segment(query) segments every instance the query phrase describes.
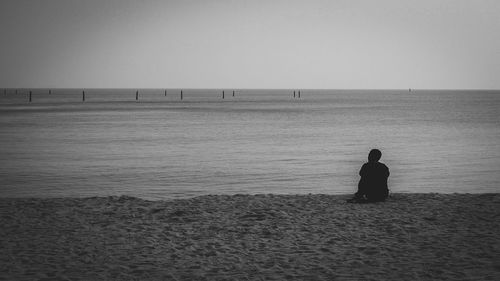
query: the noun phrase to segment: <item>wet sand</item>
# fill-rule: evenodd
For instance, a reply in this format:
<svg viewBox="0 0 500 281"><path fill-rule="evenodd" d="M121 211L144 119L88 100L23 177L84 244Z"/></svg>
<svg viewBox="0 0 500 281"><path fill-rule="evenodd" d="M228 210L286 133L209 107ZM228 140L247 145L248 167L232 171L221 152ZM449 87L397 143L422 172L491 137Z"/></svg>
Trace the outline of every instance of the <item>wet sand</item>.
<svg viewBox="0 0 500 281"><path fill-rule="evenodd" d="M207 196L171 201L148 201L131 197L119 197L43 199L0 199L0 280L258 280L500 280L500 194L393 194L387 202L372 204L346 204L347 195L263 195Z"/></svg>

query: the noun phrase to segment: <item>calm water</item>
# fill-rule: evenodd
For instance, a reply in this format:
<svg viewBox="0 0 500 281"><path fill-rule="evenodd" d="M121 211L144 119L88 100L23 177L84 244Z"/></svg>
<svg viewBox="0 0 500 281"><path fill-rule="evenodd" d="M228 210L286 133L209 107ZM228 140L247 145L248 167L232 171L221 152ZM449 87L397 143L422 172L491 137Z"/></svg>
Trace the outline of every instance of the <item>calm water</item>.
<svg viewBox="0 0 500 281"><path fill-rule="evenodd" d="M135 102L135 90L86 90L85 104L80 90L56 90L50 95L43 90L34 91L31 104L26 91L0 93L0 197L44 197L129 195L152 199L187 197L206 194L265 193L354 193L359 178L357 174L371 148L380 148L383 153L382 161L389 166L391 173L389 184L392 192L500 192L500 91L495 91L307 91L301 91L302 99L293 99L292 91L240 90L232 98L232 91L225 91L225 99L221 100L221 92L212 90L183 90L184 100L179 101L179 90L168 90L166 98L162 90L140 90L139 102Z"/></svg>

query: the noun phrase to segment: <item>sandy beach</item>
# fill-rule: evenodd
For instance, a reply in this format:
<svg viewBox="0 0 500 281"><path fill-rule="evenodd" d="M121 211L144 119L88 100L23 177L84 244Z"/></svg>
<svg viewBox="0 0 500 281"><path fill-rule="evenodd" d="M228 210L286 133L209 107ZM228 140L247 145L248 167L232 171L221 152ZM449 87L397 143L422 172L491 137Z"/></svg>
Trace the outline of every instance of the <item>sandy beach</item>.
<svg viewBox="0 0 500 281"><path fill-rule="evenodd" d="M346 195L262 195L206 196L170 201L148 201L131 197L112 197L44 199L0 199L0 280L286 280L500 280L500 194L393 194L386 203L366 204L345 204Z"/></svg>

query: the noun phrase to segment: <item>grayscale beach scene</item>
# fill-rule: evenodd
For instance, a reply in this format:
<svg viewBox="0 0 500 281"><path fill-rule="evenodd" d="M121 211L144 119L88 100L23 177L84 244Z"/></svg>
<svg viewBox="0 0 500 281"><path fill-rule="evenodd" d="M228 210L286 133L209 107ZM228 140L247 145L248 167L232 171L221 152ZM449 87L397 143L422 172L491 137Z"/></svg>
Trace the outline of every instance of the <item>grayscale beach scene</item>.
<svg viewBox="0 0 500 281"><path fill-rule="evenodd" d="M0 280L500 280L500 36L500 2L455 0L309 1L245 1L239 0L195 1L63 0L31 1L5 0L0 3L0 237Z"/></svg>

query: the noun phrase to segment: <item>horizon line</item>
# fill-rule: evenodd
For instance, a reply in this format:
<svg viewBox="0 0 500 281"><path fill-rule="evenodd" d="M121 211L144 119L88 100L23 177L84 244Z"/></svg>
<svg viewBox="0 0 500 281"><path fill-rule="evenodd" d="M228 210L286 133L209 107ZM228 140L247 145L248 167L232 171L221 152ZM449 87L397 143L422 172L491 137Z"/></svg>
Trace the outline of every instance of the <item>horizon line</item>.
<svg viewBox="0 0 500 281"><path fill-rule="evenodd" d="M218 88L211 87L207 88L199 87L0 87L3 90L21 90L40 89L55 90L59 89L74 90L79 90L83 89L94 90L100 89L109 90L113 89L136 90L140 89L147 90L222 90L302 90L325 91L342 91L383 90L396 91L400 90L409 91L407 90L416 91L500 91L500 88L496 89L490 88L410 88L412 87L406 88L297 88L250 88L228 87L216 87Z"/></svg>

